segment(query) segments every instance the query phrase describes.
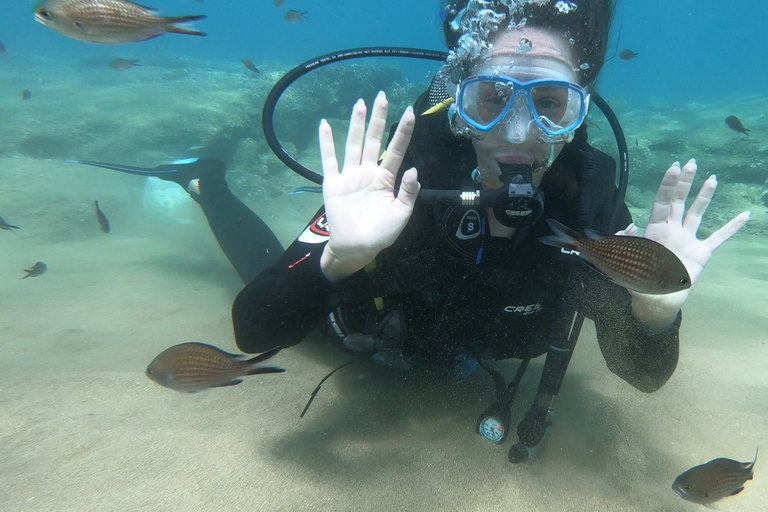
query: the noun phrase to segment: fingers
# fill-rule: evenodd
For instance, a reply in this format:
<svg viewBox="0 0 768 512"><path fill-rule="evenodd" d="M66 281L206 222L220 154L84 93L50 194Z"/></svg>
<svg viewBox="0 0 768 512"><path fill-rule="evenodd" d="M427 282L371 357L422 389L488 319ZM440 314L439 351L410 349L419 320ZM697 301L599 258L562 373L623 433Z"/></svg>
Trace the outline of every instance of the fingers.
<svg viewBox="0 0 768 512"><path fill-rule="evenodd" d="M386 155L380 166L394 173L398 172L402 163L414 129L415 121L415 116L413 112L413 108L409 106L403 114L398 125L395 133L387 149Z"/></svg>
<svg viewBox="0 0 768 512"><path fill-rule="evenodd" d="M337 175L339 173L331 125L323 118L320 123L319 130L320 149L323 174L325 176Z"/></svg>
<svg viewBox="0 0 768 512"><path fill-rule="evenodd" d="M384 92L380 91L375 99L372 110L371 119L365 136L365 140L362 155L361 163L377 164L381 150L383 137L386 127L386 122L388 107L388 103Z"/></svg>
<svg viewBox="0 0 768 512"><path fill-rule="evenodd" d="M749 219L751 215L749 211L745 211L737 216L707 238L704 242L712 253L743 227Z"/></svg>
<svg viewBox="0 0 768 512"><path fill-rule="evenodd" d="M696 233L700 225L703 215L706 211L717 187L716 175L711 175L704 183L696 198L692 204L683 224L686 230L694 234Z"/></svg>
<svg viewBox="0 0 768 512"><path fill-rule="evenodd" d="M674 199L670 206L670 215L669 220L678 223L682 221L685 208L685 203L689 193L697 170L696 160L692 159L687 162L683 168L678 182L675 191Z"/></svg>
<svg viewBox="0 0 768 512"><path fill-rule="evenodd" d="M638 231L637 227L635 223L631 223L625 229L621 230L619 230L616 234L616 236L636 236Z"/></svg>
<svg viewBox="0 0 768 512"><path fill-rule="evenodd" d="M649 219L649 224L658 223L664 223L668 221L670 215L672 202L674 201L676 190L681 172L678 162L675 162L666 172L655 198Z"/></svg>
<svg viewBox="0 0 768 512"><path fill-rule="evenodd" d="M363 143L365 135L365 124L367 109L363 100L359 99L355 104L353 108L350 123L345 149L344 167L351 166L356 166L360 164L362 153Z"/></svg>
<svg viewBox="0 0 768 512"><path fill-rule="evenodd" d="M401 181L401 185L397 195L397 199L407 206L411 211L413 208L420 190L420 184L418 181L418 176L415 168L411 168L405 172Z"/></svg>

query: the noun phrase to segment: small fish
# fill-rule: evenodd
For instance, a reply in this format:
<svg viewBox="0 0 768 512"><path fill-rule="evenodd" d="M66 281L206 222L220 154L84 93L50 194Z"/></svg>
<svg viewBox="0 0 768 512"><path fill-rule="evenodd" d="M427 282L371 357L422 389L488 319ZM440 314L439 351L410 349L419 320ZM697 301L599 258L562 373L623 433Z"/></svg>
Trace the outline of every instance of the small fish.
<svg viewBox="0 0 768 512"><path fill-rule="evenodd" d="M282 8L284 4L284 0L274 0L274 5L278 8Z"/></svg>
<svg viewBox="0 0 768 512"><path fill-rule="evenodd" d="M623 49L619 54L619 58L623 61L629 61L633 59L638 57L638 53L632 51L628 49Z"/></svg>
<svg viewBox="0 0 768 512"><path fill-rule="evenodd" d="M289 195L296 195L306 193L315 193L322 194L323 190L322 191L322 186L303 186L305 187L300 187L290 192L289 191Z"/></svg>
<svg viewBox="0 0 768 512"><path fill-rule="evenodd" d="M256 73L260 73L260 72L251 60L247 58L242 58L242 62L246 68Z"/></svg>
<svg viewBox="0 0 768 512"><path fill-rule="evenodd" d="M230 354L216 347L201 343L183 343L166 349L153 360L146 369L146 375L152 380L161 385L181 392L192 393L213 387L233 386L242 382L241 377L249 375L284 372L282 368L256 366L260 363L276 355L283 348L279 346L249 360L242 360L243 355Z"/></svg>
<svg viewBox="0 0 768 512"><path fill-rule="evenodd" d="M6 48L4 44L0 40L0 55L4 54L6 50Z"/></svg>
<svg viewBox="0 0 768 512"><path fill-rule="evenodd" d="M748 136L750 130L745 128L742 124L740 120L735 116L731 115L726 118L725 121L726 124L731 130L742 133Z"/></svg>
<svg viewBox="0 0 768 512"><path fill-rule="evenodd" d="M685 266L674 253L661 244L643 237L602 235L592 230L585 230L586 238L553 219L546 219L547 224L555 234L538 239L542 243L561 248L577 251L579 256L605 275L623 287L642 293L658 295L670 293L690 288L691 279Z"/></svg>
<svg viewBox="0 0 768 512"><path fill-rule="evenodd" d="M32 94L31 90L25 89L22 92L22 100L26 101L27 100L31 98Z"/></svg>
<svg viewBox="0 0 768 512"><path fill-rule="evenodd" d="M8 230L13 232L14 229L20 229L18 226L12 225L7 222L1 217L0 218L0 229L4 230Z"/></svg>
<svg viewBox="0 0 768 512"><path fill-rule="evenodd" d="M208 34L177 25L205 19L206 15L195 15L175 17L163 17L155 13L156 9L140 5L124 0L43 0L34 8L34 16L36 21L66 36L89 43L108 44L118 44L142 41L158 37L166 33L174 33L201 36Z"/></svg>
<svg viewBox="0 0 768 512"><path fill-rule="evenodd" d="M110 226L109 222L107 218L100 208L97 200L94 201L96 217L100 227L101 231L107 235L110 231Z"/></svg>
<svg viewBox="0 0 768 512"><path fill-rule="evenodd" d="M28 273L21 279L25 279L28 277L34 277L42 275L47 270L47 266L45 263L37 261L30 269L24 269L24 271Z"/></svg>
<svg viewBox="0 0 768 512"><path fill-rule="evenodd" d="M671 488L683 499L698 504L709 504L726 497L735 495L744 490L744 484L753 478L754 467L757 457L757 450L753 462L745 463L725 458L718 458L701 465L693 467L677 477Z"/></svg>
<svg viewBox="0 0 768 512"><path fill-rule="evenodd" d="M132 60L128 59L116 58L110 62L109 66L114 69L119 71L126 70L132 67L142 66L138 63L140 59L134 59Z"/></svg>
<svg viewBox="0 0 768 512"><path fill-rule="evenodd" d="M310 19L306 16L308 13L308 11L303 11L303 12L295 10L288 10L285 16L285 20L291 23L295 23L302 19Z"/></svg>

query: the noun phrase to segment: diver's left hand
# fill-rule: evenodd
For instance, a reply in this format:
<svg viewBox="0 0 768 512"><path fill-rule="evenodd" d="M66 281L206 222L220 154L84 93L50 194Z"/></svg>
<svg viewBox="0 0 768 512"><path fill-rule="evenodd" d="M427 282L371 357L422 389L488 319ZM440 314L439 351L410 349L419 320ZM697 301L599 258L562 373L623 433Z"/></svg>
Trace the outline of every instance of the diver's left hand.
<svg viewBox="0 0 768 512"><path fill-rule="evenodd" d="M697 169L696 160L690 159L681 170L679 163L675 162L666 172L655 198L644 236L662 244L676 254L686 267L691 278L691 288L670 294L654 296L632 292L633 311L638 319L649 325L663 326L672 322L676 316L678 311L699 279L706 265L716 250L743 227L750 218L750 211L742 212L704 240L700 240L695 236L717 186L717 181L714 174L707 179L685 215L685 203L691 188Z"/></svg>

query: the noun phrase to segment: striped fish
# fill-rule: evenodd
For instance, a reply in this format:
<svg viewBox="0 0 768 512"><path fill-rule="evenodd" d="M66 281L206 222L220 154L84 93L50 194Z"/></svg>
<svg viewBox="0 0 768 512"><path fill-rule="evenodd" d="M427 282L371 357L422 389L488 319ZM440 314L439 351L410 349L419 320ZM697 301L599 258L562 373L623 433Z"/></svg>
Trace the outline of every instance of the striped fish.
<svg viewBox="0 0 768 512"><path fill-rule="evenodd" d="M242 382L241 377L249 375L285 372L282 368L257 366L258 364L276 355L283 347L277 347L251 359L242 360L243 355L230 354L216 347L201 343L183 343L169 348L157 356L146 369L146 375L155 382L161 385L181 392L192 393L213 387L233 386Z"/></svg>
<svg viewBox="0 0 768 512"><path fill-rule="evenodd" d="M578 256L590 264L596 269L621 286L641 293L658 295L671 293L690 288L691 280L686 267L675 254L664 246L652 240L641 237L602 235L592 230L586 230L586 238L582 236L568 227L552 219L546 219L547 224L555 234L538 239L543 243L560 248L576 251Z"/></svg>
<svg viewBox="0 0 768 512"><path fill-rule="evenodd" d="M757 457L757 450L753 462L746 463L724 458L718 458L701 465L693 467L677 477L671 487L682 499L699 504L709 504L726 497L735 495L744 490L744 484L749 480L753 479L754 467Z"/></svg>
<svg viewBox="0 0 768 512"><path fill-rule="evenodd" d="M169 33L205 36L203 32L184 27L184 24L204 19L206 15L196 15L172 17L159 16L154 8L144 6L125 0L42 0L34 7L34 17L36 21L68 37L90 43L109 44L120 44L147 40Z"/></svg>

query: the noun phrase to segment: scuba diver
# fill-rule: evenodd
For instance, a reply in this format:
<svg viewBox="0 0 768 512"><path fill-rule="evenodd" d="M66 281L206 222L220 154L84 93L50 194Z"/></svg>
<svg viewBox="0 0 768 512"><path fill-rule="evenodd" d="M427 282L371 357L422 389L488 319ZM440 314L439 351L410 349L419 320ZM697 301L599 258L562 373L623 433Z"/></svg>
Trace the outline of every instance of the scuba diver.
<svg viewBox="0 0 768 512"><path fill-rule="evenodd" d="M324 207L285 252L267 226L227 189L224 163L210 158L149 169L84 162L176 181L200 204L220 245L246 285L232 305L233 324L238 348L249 353L298 344L316 327L323 323L350 353L380 357L414 369L428 362L453 363L464 377L479 367L490 372L498 397L477 420L477 432L499 444L510 433L510 405L529 360L547 354L538 394L517 429L517 441L509 451L510 462L525 462L543 438L584 317L594 320L599 346L609 370L639 390L650 393L660 388L672 376L678 360L681 309L691 287L659 296L629 290L579 262L577 256L538 241L551 233L546 220L555 220L579 232L634 234L632 218L616 185L616 161L588 144L585 119L606 54L613 9L611 0L581 0L577 6L553 1L455 0L445 10L443 28L450 53L428 90L402 115L381 158L388 104L382 91L374 102L366 129L367 106L361 99L354 105L342 163L337 162L333 133L325 119L320 124ZM749 212L740 214L704 241L695 234L717 185L714 175L706 180L685 216L684 208L698 165L692 159L682 167L676 162L664 174L644 236L670 249L684 264L694 285L714 251L748 221ZM429 200L424 191L472 190L488 200L446 200L448 193ZM510 384L488 361L518 358L522 362Z"/></svg>

